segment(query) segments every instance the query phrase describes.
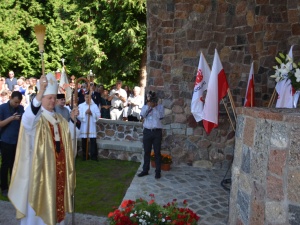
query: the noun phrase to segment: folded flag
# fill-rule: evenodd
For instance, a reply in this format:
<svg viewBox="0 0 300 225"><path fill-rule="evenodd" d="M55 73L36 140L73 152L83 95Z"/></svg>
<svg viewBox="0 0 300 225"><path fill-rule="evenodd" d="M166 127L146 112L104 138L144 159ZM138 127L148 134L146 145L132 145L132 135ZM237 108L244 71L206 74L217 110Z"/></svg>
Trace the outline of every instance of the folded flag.
<svg viewBox="0 0 300 225"><path fill-rule="evenodd" d="M244 105L246 107L251 107L255 106L254 99L254 75L253 62L251 65L248 81L246 92L245 100Z"/></svg>
<svg viewBox="0 0 300 225"><path fill-rule="evenodd" d="M219 109L219 104L222 98L226 96L229 87L225 73L221 62L218 53L216 49L215 50L214 58L213 62L212 69L210 77L208 84L207 93L205 100L205 103L203 111L203 125L205 129L206 133L210 133L212 129L217 127L218 125Z"/></svg>
<svg viewBox="0 0 300 225"><path fill-rule="evenodd" d="M202 114L204 105L203 92L207 89L209 78L211 71L209 66L202 52L201 51L198 67L197 74L195 82L193 94L191 104L191 111L196 121L198 122L202 120Z"/></svg>

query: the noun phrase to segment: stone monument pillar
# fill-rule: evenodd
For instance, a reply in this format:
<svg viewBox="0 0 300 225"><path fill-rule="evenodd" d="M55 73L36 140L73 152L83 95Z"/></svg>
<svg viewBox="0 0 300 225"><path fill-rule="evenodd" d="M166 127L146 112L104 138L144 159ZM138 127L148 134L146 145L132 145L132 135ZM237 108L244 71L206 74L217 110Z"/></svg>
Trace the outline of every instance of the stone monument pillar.
<svg viewBox="0 0 300 225"><path fill-rule="evenodd" d="M289 224L293 225L300 224L300 122L300 114L298 109L280 109L258 108L237 108L238 120L236 132L235 143L234 159L232 167L232 183L230 199L230 208L229 225L254 225Z"/></svg>

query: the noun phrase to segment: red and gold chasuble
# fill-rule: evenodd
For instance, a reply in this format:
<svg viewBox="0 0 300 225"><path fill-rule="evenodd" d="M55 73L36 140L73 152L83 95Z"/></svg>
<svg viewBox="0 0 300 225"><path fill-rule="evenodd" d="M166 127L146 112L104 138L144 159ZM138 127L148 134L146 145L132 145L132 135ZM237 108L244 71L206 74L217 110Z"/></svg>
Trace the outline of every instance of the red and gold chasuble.
<svg viewBox="0 0 300 225"><path fill-rule="evenodd" d="M60 147L59 152L56 148L56 142L54 136L54 130L53 125L49 124L51 131L52 136L53 144L55 148L53 152L54 155L55 153L56 165L56 212L57 222L60 223L63 219L64 221L65 213L64 200L65 180L66 169L65 166L65 154L63 142L61 136L61 130L59 124L58 126L59 136L61 141L60 142Z"/></svg>

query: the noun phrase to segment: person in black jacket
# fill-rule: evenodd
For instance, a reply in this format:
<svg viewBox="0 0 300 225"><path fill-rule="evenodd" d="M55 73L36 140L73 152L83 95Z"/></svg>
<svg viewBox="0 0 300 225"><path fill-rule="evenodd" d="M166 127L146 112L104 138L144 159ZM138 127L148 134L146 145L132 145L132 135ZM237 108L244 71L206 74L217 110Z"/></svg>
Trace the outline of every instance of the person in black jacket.
<svg viewBox="0 0 300 225"><path fill-rule="evenodd" d="M101 97L100 103L101 109L101 118L103 118L110 119L110 115L111 101L108 100L108 90L106 89L105 88Z"/></svg>
<svg viewBox="0 0 300 225"><path fill-rule="evenodd" d="M92 92L91 98L98 107L100 110L100 105L101 97L100 93L95 91L96 87L96 84L95 83L91 83L90 85L90 89Z"/></svg>

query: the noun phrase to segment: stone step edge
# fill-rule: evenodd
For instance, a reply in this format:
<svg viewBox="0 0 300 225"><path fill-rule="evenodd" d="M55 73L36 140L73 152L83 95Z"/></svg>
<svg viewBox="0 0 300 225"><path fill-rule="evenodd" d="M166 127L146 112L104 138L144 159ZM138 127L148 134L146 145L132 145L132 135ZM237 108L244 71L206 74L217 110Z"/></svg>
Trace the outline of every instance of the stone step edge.
<svg viewBox="0 0 300 225"><path fill-rule="evenodd" d="M131 152L138 153L142 153L143 151L143 147L141 142L133 141L125 141L107 140L102 140L97 139L97 148L100 149L114 150Z"/></svg>

